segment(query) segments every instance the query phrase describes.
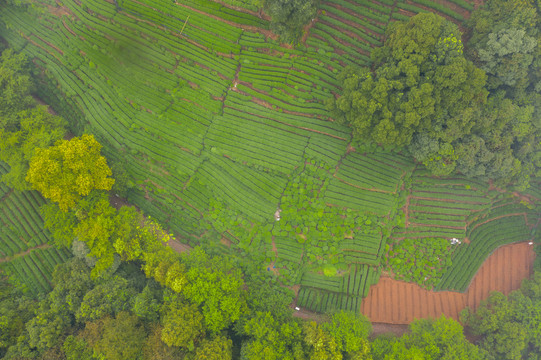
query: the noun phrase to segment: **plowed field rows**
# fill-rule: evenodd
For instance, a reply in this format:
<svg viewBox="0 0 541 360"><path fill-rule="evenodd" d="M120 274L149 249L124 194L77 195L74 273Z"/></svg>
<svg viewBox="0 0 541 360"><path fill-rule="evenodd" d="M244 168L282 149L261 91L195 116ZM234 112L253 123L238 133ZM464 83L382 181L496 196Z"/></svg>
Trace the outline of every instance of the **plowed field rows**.
<svg viewBox="0 0 541 360"><path fill-rule="evenodd" d="M466 307L477 308L482 300L487 298L491 291L499 291L506 294L519 288L522 280L531 275L535 254L532 247L524 242L503 246L496 250L481 267L466 292L462 293L445 291L437 292L426 290L417 285L382 277L377 285L371 287L368 296L362 301L361 312L375 322L398 324L407 324L417 318L438 317L443 314L458 320L460 311Z"/></svg>

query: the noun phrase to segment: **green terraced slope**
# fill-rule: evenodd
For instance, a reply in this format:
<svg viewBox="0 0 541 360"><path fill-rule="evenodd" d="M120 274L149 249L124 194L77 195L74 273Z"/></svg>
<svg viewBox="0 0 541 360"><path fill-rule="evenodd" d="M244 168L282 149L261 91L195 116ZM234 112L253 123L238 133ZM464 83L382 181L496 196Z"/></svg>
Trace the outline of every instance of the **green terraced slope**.
<svg viewBox="0 0 541 360"><path fill-rule="evenodd" d="M50 233L43 228L43 220L39 212L39 207L45 202L38 192L34 191L18 192L7 187L4 183L0 182L0 269L10 275L11 280L19 284L30 293L36 296L51 290L52 273L56 264L63 262L68 258L69 254L68 250L58 250L47 244L51 239ZM8 171L8 166L0 161L0 176Z"/></svg>
<svg viewBox="0 0 541 360"><path fill-rule="evenodd" d="M378 148L366 148L352 141L349 129L329 119L323 100L341 91L336 76L345 64L368 65L371 48L382 44L384 31L391 21L415 14L415 5L427 12L427 2L324 0L320 15L299 47L281 46L268 31L268 23L257 16L233 10L208 1L117 0L64 1L60 7L54 1L36 0L30 14L9 6L0 9L1 35L16 49L24 52L34 61L41 76L40 96L70 120L74 133L93 132L104 145L107 158L124 163L135 184L128 197L130 201L174 231L181 240L193 245L201 244L209 251L231 254L248 264L273 270L285 285L301 285L297 303L320 312L335 307L357 310L370 285L377 283L381 272L380 261L389 237L425 236L465 237L469 215L491 206L498 195L464 180L460 184L480 192L473 195L464 191L455 196L477 196L465 206L449 206L444 212L423 212L434 201L455 199L446 192L432 191L441 184L447 186L448 181L428 178L405 156ZM471 10L470 2L456 0L454 9ZM429 2L435 11L445 14L436 2ZM280 208L280 222L274 218Z"/></svg>

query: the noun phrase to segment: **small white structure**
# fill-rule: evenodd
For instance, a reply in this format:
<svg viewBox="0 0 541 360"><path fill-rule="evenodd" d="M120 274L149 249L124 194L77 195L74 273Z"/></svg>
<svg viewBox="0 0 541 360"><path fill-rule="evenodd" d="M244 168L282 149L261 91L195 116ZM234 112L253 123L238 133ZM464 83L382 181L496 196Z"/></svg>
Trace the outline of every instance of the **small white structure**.
<svg viewBox="0 0 541 360"><path fill-rule="evenodd" d="M452 245L461 244L461 241L460 240L456 238L453 238L452 237L451 242Z"/></svg>
<svg viewBox="0 0 541 360"><path fill-rule="evenodd" d="M275 220L278 221L282 218L281 217L280 214L282 210L281 209L277 209L275 213L274 214Z"/></svg>
<svg viewBox="0 0 541 360"><path fill-rule="evenodd" d="M531 241L527 244L532 245L535 243L532 241Z"/></svg>
<svg viewBox="0 0 541 360"><path fill-rule="evenodd" d="M295 307L295 310L298 311L301 309L299 307Z"/></svg>

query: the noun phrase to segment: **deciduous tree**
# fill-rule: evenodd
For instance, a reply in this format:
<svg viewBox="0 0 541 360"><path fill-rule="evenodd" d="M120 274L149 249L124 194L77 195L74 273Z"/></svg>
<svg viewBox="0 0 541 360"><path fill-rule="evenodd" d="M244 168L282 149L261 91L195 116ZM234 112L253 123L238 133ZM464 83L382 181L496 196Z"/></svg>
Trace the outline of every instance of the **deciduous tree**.
<svg viewBox="0 0 541 360"><path fill-rule="evenodd" d="M63 118L49 114L45 105L36 107L22 111L13 116L14 120L14 125L11 130L9 127L4 128L0 127L0 160L8 163L10 167L10 171L2 176L1 180L11 187L20 190L29 190L31 185L24 181L29 168L29 163L34 155L35 149L48 147L52 145L64 135L66 122Z"/></svg>
<svg viewBox="0 0 541 360"><path fill-rule="evenodd" d="M27 57L22 53L17 54L11 49L3 50L0 60L0 129L10 132L18 131L18 122L16 117L19 112L27 109L35 104L33 99L30 94L33 88L33 84L30 77Z"/></svg>
<svg viewBox="0 0 541 360"><path fill-rule="evenodd" d="M265 10L271 17L271 29L279 35L284 42L292 43L300 38L303 27L307 24L316 16L318 3L318 0L263 0L263 6Z"/></svg>
<svg viewBox="0 0 541 360"><path fill-rule="evenodd" d="M181 347L192 351L195 349L195 345L205 333L204 318L198 309L196 305L191 305L183 303L179 301L174 301L165 308L163 319L163 327L161 335L162 341L168 345Z"/></svg>
<svg viewBox="0 0 541 360"><path fill-rule="evenodd" d="M305 335L304 340L309 349L308 358L310 360L340 360L343 358L335 338L326 330L315 322L311 321L312 322L306 323L303 330Z"/></svg>
<svg viewBox="0 0 541 360"><path fill-rule="evenodd" d="M104 190L110 190L115 180L109 177L112 173L106 162L105 158L100 154L101 146L92 135L85 134L82 137L59 141L52 147L44 149L37 149L34 156L31 160L29 169L26 179L35 189L40 191L43 196L57 203L64 212L74 206L81 197L89 195L93 189Z"/></svg>
<svg viewBox="0 0 541 360"><path fill-rule="evenodd" d="M331 314L331 318L329 322L323 323L322 326L335 340L339 349L348 354L349 358L361 360L370 358L370 346L367 339L373 329L370 322L364 315L343 311L339 311Z"/></svg>
<svg viewBox="0 0 541 360"><path fill-rule="evenodd" d="M202 340L201 344L197 347L194 360L232 360L232 341L224 336L217 336L211 339L206 339Z"/></svg>
<svg viewBox="0 0 541 360"><path fill-rule="evenodd" d="M201 307L206 326L209 330L216 333L226 328L241 317L246 310L246 304L241 271L232 264L228 259L218 256L210 257L199 247L193 249L187 254L182 254L183 261L188 267L186 274L187 283L183 292L187 299Z"/></svg>
<svg viewBox="0 0 541 360"><path fill-rule="evenodd" d="M92 322L86 324L84 335L85 340L92 346L94 350L101 354L108 360L122 360L129 359L138 360L142 358L142 347L145 343L146 335L144 328L136 315L132 315L126 312L120 312L115 318L109 317Z"/></svg>
<svg viewBox="0 0 541 360"><path fill-rule="evenodd" d="M451 143L469 133L474 124L474 118L467 116L470 111L484 102L488 93L484 88L487 75L464 58L459 29L453 24L434 14L428 13L414 16L406 23L396 23L388 28L387 38L383 47L374 50L372 54L376 67L374 74L366 69L348 68L338 76L343 85L342 97L328 101L329 108L337 119L350 124L356 137L385 145L391 144L401 146L410 145L415 138L412 151L437 175L449 174L455 167L456 157Z"/></svg>

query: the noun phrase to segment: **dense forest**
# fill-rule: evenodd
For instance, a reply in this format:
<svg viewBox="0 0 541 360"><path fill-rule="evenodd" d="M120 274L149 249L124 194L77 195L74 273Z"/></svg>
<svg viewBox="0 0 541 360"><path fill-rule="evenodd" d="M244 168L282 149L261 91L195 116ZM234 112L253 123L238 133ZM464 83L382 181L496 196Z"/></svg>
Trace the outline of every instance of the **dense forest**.
<svg viewBox="0 0 541 360"><path fill-rule="evenodd" d="M364 25L372 40L369 53L360 45L349 54L339 40L323 42L324 26L332 33L327 12L354 4L292 0L242 1L186 1L194 24L164 15L178 3L152 8L136 1L100 2L10 1L0 1L0 150L0 359L308 359L312 360L349 359L541 359L541 257L535 258L533 275L508 296L494 291L476 310L464 308L458 321L448 317L414 320L403 335L373 333L371 321L359 311L360 304L382 275L410 282L429 290L466 291L482 262L501 245L527 241L541 253L541 42L539 1L489 0L474 10L469 2L456 0L450 8L424 0L418 15L407 1L396 16L380 3L372 2ZM460 5L472 11L466 19L452 10ZM282 82L278 69L287 62L289 76ZM353 40L355 28L351 19L343 25ZM205 20L213 35L198 35ZM321 37L308 38L307 26ZM300 317L295 305L310 310ZM387 24L376 37L376 26ZM175 118L186 123L176 128Z"/></svg>

